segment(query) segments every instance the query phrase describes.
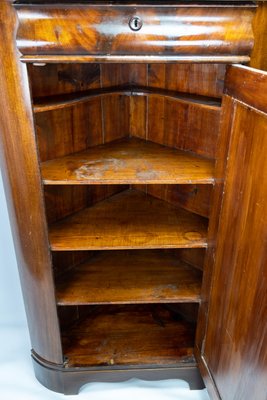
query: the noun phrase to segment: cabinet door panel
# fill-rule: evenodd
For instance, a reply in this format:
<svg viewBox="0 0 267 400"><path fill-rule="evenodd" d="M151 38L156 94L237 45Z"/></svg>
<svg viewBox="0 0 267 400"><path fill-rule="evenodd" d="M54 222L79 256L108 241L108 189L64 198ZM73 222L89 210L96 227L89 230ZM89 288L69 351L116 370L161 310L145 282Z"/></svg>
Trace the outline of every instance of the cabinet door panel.
<svg viewBox="0 0 267 400"><path fill-rule="evenodd" d="M267 236L267 118L266 109L267 73L240 66L235 66L228 69L226 84L227 107L234 107L231 124L231 134L222 206L215 257L215 261L205 344L202 350L202 359L207 366L220 395L223 400L248 400L252 399L267 400ZM254 97L248 91L254 91Z"/></svg>

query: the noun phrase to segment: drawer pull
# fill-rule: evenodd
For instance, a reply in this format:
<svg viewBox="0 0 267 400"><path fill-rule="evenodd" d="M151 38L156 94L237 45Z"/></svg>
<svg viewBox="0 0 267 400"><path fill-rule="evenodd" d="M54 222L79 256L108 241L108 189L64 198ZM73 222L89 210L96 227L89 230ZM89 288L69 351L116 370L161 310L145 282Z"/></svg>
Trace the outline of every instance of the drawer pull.
<svg viewBox="0 0 267 400"><path fill-rule="evenodd" d="M131 30L136 31L140 30L143 24L142 19L138 16L133 16L129 21L129 26Z"/></svg>

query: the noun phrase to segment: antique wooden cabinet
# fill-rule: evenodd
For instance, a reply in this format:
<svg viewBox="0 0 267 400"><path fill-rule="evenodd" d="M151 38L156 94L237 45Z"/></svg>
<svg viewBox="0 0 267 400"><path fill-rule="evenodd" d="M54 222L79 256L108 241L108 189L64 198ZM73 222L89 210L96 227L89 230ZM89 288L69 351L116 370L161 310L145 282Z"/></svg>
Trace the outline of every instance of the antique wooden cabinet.
<svg viewBox="0 0 267 400"><path fill-rule="evenodd" d="M267 65L267 5L247 1L174 1L168 2L152 1L131 3L126 1L14 1L2 0L0 4L1 61L0 68L0 113L1 159L32 346L32 358L37 379L50 389L67 394L77 393L82 385L92 381L117 381L137 377L145 379L183 378L193 387L203 388L202 376L213 399L266 400L267 392L267 267L267 73L262 71Z"/></svg>

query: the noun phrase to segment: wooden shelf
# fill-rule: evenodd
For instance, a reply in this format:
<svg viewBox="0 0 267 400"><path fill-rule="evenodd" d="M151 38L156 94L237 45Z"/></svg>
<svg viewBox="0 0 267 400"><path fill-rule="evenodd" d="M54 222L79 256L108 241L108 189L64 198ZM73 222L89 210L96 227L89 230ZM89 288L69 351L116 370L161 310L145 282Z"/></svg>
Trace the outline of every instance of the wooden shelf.
<svg viewBox="0 0 267 400"><path fill-rule="evenodd" d="M75 250L128 249L161 248L188 248L207 247L207 219L174 206L168 203L136 190L126 190L60 221L51 226L49 234L51 249L56 251L67 250Z"/></svg>
<svg viewBox="0 0 267 400"><path fill-rule="evenodd" d="M119 366L154 365L163 366L182 364L191 364L195 362L193 355L194 337L194 325L181 319L178 314L160 305L137 305L118 306L91 306L89 316L65 331L62 336L64 353L68 360L67 367L90 366Z"/></svg>
<svg viewBox="0 0 267 400"><path fill-rule="evenodd" d="M170 184L212 184L214 181L214 161L206 159L188 152L172 149L164 146L140 139L134 138L128 138L96 147L85 151L42 163L42 175L44 184L54 185L75 184L155 184L159 183Z"/></svg>
<svg viewBox="0 0 267 400"><path fill-rule="evenodd" d="M56 291L57 303L61 305L104 304L156 303L185 302L200 302L201 272L181 261L177 257L172 251L149 250L125 251L120 251L106 251L98 253L88 261L78 266L62 276L58 282Z"/></svg>
<svg viewBox="0 0 267 400"><path fill-rule="evenodd" d="M153 96L162 97L167 99L171 99L185 103L191 103L214 110L220 108L221 104L220 99L205 96L179 92L158 88L124 86L117 86L119 87L114 87L98 89L93 89L85 91L70 93L62 95L54 95L34 99L34 104L33 109L35 113L43 112L60 109L83 103L95 98L124 95L127 96Z"/></svg>

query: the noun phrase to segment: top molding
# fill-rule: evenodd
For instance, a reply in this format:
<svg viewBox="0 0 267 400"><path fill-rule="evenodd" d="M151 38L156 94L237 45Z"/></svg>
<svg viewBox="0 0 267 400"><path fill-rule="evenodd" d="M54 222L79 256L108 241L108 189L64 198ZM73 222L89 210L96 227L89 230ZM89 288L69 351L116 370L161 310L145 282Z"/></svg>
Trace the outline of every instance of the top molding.
<svg viewBox="0 0 267 400"><path fill-rule="evenodd" d="M253 45L252 19L254 14L254 9L251 4L240 6L226 4L222 7L212 4L208 7L202 5L191 7L174 4L157 5L139 4L132 5L100 2L96 4L47 4L15 5L18 14L19 24L17 35L17 46L22 55L22 60L30 62L88 62L92 61L127 62L170 62L174 61L187 62L247 62ZM141 26L139 30L134 30L135 26L131 27L129 21L136 16L140 18Z"/></svg>

